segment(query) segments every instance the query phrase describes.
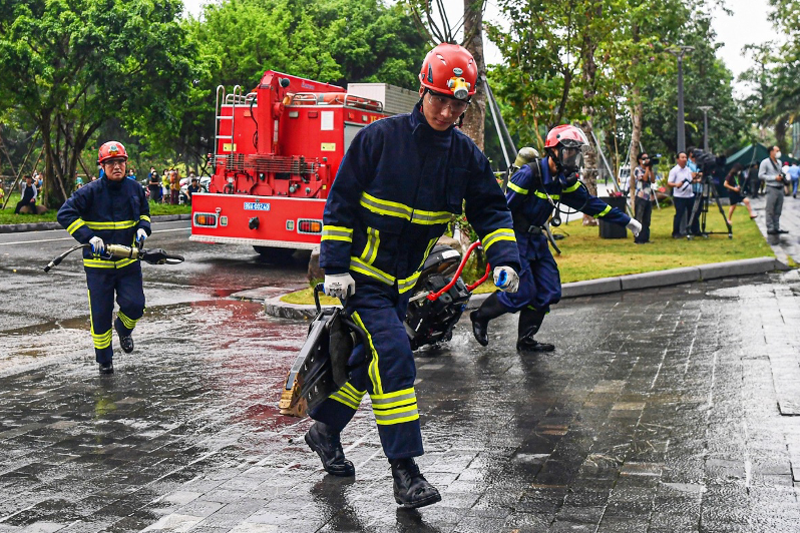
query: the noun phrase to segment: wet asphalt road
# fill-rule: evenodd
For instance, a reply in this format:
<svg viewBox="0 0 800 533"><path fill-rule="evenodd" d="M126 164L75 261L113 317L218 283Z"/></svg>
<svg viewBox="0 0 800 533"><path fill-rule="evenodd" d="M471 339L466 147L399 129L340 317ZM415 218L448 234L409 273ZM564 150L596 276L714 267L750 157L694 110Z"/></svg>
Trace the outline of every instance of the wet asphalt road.
<svg viewBox="0 0 800 533"><path fill-rule="evenodd" d="M451 343L440 350L419 353L417 386L427 454L418 460L427 478L443 492L442 503L416 511L398 510L391 495L391 478L367 401L343 435L345 450L358 469L355 480L330 478L301 439L311 423L278 415L279 385L305 338L306 324L265 317L259 304L227 298L232 291L266 285L302 284L303 263L283 269L259 263L250 249L189 244L184 230L158 233L150 243L188 256L182 267L144 267L149 309L135 334L137 352L117 356L113 378L100 378L93 363L84 285L77 257L49 276L36 269L69 244L69 240L12 245L20 236L0 236L0 361L0 532L176 531L245 533L334 531L485 532L504 531L795 532L800 528L800 415L800 350L800 278L796 272L570 300L557 306L545 322L540 338L557 343L557 352L544 357L522 356L513 351L516 318L508 315L492 323L490 348L478 348L462 320Z"/></svg>

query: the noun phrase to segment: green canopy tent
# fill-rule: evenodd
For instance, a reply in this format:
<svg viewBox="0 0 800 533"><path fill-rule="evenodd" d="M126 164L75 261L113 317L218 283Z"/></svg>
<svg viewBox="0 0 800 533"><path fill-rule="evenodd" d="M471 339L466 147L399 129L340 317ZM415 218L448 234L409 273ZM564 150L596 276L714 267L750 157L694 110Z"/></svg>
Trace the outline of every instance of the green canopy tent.
<svg viewBox="0 0 800 533"><path fill-rule="evenodd" d="M759 143L747 145L727 158L724 174L726 175L737 162L746 168L753 164L760 164L762 160L769 157L769 148ZM798 160L786 154L781 157L781 161L792 163L800 163Z"/></svg>

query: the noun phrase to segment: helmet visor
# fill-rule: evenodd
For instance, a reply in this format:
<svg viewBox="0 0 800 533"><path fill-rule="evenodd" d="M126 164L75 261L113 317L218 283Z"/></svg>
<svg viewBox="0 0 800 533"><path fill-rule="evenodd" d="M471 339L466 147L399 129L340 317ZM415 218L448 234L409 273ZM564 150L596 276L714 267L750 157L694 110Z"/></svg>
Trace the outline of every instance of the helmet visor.
<svg viewBox="0 0 800 533"><path fill-rule="evenodd" d="M561 166L566 169L577 170L583 166L583 155L584 153L583 146L575 142L574 146L571 142L569 145L562 146L559 156Z"/></svg>

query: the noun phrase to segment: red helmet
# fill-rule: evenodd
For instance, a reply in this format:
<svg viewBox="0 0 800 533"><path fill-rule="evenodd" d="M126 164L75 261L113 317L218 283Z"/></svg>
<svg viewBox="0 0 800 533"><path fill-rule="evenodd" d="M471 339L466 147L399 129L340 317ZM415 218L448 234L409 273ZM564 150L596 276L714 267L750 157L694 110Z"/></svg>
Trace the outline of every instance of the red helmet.
<svg viewBox="0 0 800 533"><path fill-rule="evenodd" d="M456 44L441 43L430 51L423 62L419 78L422 86L440 94L450 95L458 99L465 100L475 94L478 77L477 67L474 58L466 48Z"/></svg>
<svg viewBox="0 0 800 533"><path fill-rule="evenodd" d="M555 127L548 132L545 142L545 148L554 148L559 144L570 147L578 147L589 144L587 139L582 130L572 125L564 124Z"/></svg>
<svg viewBox="0 0 800 533"><path fill-rule="evenodd" d="M116 141L108 141L99 147L98 162L100 164L109 159L116 158L123 158L127 161L128 157L127 153L123 145Z"/></svg>

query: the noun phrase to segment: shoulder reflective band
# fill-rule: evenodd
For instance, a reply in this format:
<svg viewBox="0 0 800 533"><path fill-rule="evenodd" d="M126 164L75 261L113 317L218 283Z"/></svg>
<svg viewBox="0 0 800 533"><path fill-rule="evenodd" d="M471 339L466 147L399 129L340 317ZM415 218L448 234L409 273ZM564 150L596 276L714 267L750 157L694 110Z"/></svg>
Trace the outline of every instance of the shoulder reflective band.
<svg viewBox="0 0 800 533"><path fill-rule="evenodd" d="M529 192L529 190L524 188L520 187L517 185L510 181L507 184L510 189L519 194L523 195L527 195Z"/></svg>
<svg viewBox="0 0 800 533"><path fill-rule="evenodd" d="M491 245L499 241L510 241L516 243L516 240L512 229L505 228L501 228L489 234L481 240L484 251L488 251Z"/></svg>

